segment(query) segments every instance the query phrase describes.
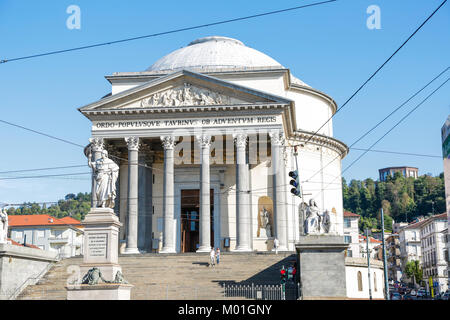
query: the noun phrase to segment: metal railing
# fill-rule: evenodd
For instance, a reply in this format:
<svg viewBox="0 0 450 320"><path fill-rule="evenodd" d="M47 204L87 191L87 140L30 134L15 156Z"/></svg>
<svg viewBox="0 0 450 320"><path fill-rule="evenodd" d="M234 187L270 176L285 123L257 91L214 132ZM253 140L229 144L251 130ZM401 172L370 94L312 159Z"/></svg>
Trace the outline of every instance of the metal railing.
<svg viewBox="0 0 450 320"><path fill-rule="evenodd" d="M224 284L223 286L224 298L241 298L257 300L296 300L300 295L299 284L285 285L280 284L278 285L257 285L253 284Z"/></svg>
<svg viewBox="0 0 450 320"><path fill-rule="evenodd" d="M48 264L37 276L33 276L28 278L16 289L14 291L8 299L9 300L15 300L24 289L30 285L36 284L54 265L57 262L61 260L62 256L61 253L57 253L59 254L55 257L56 262L50 262Z"/></svg>

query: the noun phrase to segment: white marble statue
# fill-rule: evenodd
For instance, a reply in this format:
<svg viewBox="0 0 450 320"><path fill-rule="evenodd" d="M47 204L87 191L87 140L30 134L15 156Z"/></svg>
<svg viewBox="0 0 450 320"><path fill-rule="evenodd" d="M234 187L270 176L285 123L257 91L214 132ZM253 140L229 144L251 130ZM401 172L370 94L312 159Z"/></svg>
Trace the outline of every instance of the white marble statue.
<svg viewBox="0 0 450 320"><path fill-rule="evenodd" d="M330 215L327 209L321 214L319 209L314 199L310 199L309 205L303 202L300 206L299 215L300 213L300 221L303 221L304 230L304 234L322 234L330 232L331 222Z"/></svg>
<svg viewBox="0 0 450 320"><path fill-rule="evenodd" d="M92 157L90 152L88 156L88 165L93 169L93 173L95 182L94 190L97 200L95 206L105 208L113 208L115 203L116 191L116 182L118 177L119 171L119 166L112 160L108 158L108 153L106 150L102 150L101 157L94 162L91 161Z"/></svg>
<svg viewBox="0 0 450 320"><path fill-rule="evenodd" d="M267 237L271 237L271 229L269 212L267 211L265 207L263 207L263 209L261 213L261 227L266 230L266 235Z"/></svg>
<svg viewBox="0 0 450 320"><path fill-rule="evenodd" d="M5 244L7 243L8 225L8 215L5 207L4 209L0 209L0 244Z"/></svg>

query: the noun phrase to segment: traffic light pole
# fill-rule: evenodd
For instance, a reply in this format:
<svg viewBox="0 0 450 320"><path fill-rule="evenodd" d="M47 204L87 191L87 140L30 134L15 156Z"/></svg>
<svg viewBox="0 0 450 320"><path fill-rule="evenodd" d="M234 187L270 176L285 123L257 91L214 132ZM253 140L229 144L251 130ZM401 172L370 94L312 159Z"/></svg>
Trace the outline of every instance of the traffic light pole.
<svg viewBox="0 0 450 320"><path fill-rule="evenodd" d="M382 248L383 258L384 274L385 298L386 300L390 300L389 287L388 282L387 263L386 252L385 243L384 230L385 232L384 221L384 215L383 208L381 208L381 215L382 235Z"/></svg>

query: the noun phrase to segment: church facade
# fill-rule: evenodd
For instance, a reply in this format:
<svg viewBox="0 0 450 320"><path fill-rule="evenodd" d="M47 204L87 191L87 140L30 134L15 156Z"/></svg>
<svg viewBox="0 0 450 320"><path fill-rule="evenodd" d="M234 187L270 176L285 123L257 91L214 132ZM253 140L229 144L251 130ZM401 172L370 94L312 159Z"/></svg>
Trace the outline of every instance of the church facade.
<svg viewBox="0 0 450 320"><path fill-rule="evenodd" d="M348 152L347 146L333 137L332 121L328 122L316 135L312 134L336 112L337 105L331 97L309 86L293 76L289 70L270 57L231 38L214 36L198 39L160 59L145 71L115 73L105 77L112 85L111 94L78 110L92 122L92 137L85 151L86 155L91 154L94 162L106 149L109 156L119 167L116 189L115 211L123 225L120 231L120 238L126 245L124 253L155 252L166 253L209 252L212 247L227 251L273 251L273 239L278 238L280 251L295 251L295 244L304 229L299 207L313 199L320 211L329 211L333 234L343 235L343 211L341 181L341 161ZM288 172L298 169L302 190L302 198L291 195Z"/></svg>

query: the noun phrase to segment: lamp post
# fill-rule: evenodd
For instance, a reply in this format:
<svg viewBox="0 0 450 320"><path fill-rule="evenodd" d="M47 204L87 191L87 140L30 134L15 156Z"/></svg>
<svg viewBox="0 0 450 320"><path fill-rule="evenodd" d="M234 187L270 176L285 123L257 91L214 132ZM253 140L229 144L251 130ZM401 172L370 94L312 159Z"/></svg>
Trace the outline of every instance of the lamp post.
<svg viewBox="0 0 450 320"><path fill-rule="evenodd" d="M371 250L369 250L369 241L368 230L366 227L366 251L367 255L368 271L368 279L369 299L372 300L371 279L370 274L370 254Z"/></svg>

